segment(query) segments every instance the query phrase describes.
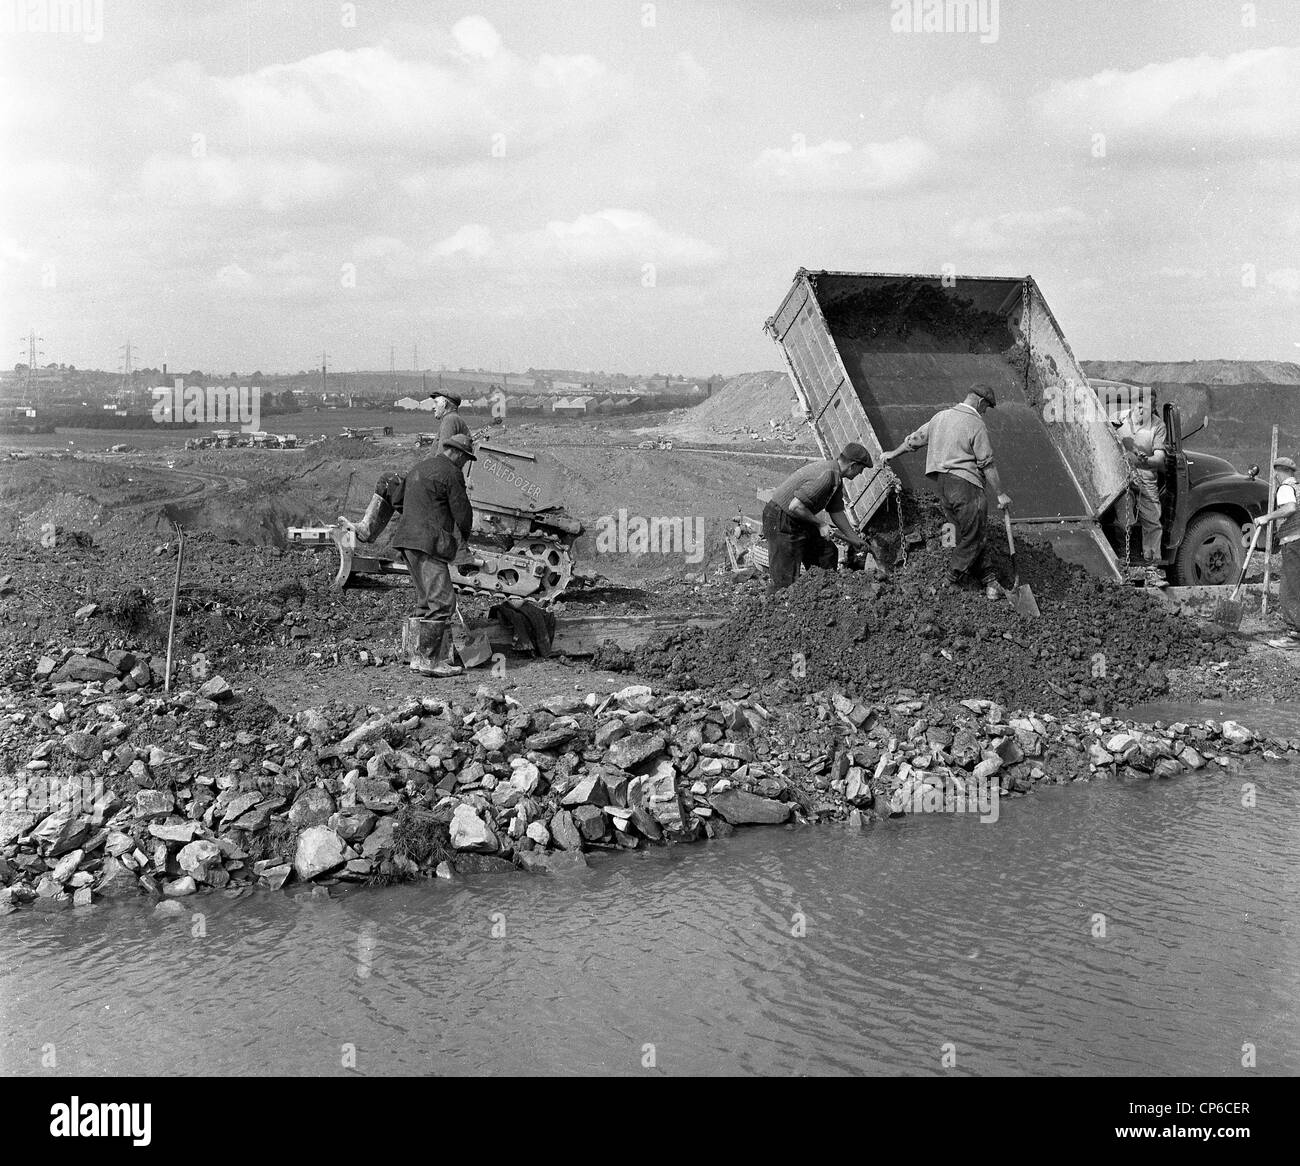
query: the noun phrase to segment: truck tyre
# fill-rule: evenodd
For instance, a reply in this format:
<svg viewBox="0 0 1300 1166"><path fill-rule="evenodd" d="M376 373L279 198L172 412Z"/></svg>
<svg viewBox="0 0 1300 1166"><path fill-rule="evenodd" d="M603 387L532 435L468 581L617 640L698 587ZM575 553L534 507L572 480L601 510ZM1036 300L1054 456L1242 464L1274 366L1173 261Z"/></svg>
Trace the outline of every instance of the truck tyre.
<svg viewBox="0 0 1300 1166"><path fill-rule="evenodd" d="M1225 514L1212 511L1197 515L1189 524L1172 566L1173 583L1182 586L1201 586L1235 584L1244 559L1244 551L1241 545L1241 526Z"/></svg>

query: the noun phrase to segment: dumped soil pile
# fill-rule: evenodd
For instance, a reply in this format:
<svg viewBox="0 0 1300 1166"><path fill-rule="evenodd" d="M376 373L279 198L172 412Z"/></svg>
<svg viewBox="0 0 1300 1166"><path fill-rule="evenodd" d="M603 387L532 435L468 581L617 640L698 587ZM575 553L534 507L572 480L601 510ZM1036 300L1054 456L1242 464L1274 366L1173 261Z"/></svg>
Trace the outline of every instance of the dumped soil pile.
<svg viewBox="0 0 1300 1166"><path fill-rule="evenodd" d="M1044 550L1025 546L1019 556L1022 581L1031 583L1043 614L1038 621L1019 616L1007 601L989 602L981 592L959 592L934 584L943 567L932 553L914 558L888 581L878 582L865 573L811 571L780 595L752 594L725 624L710 630L686 629L636 655L635 666L642 675L665 676L681 686L726 687L745 677L796 691L840 685L849 691L872 692L886 684L953 698L989 698L1013 707L1066 712L1089 706L1101 711L1165 694L1170 670L1237 658L1242 652L1214 625L1196 625L1167 611L1154 599L1134 591L1105 586Z"/></svg>
<svg viewBox="0 0 1300 1166"><path fill-rule="evenodd" d="M797 449L816 450L811 429L804 421L788 376L775 370L740 375L730 379L706 401L686 411L680 420L659 427L664 434L683 440L716 441L719 436L738 435L748 438L756 434L759 440L779 440Z"/></svg>

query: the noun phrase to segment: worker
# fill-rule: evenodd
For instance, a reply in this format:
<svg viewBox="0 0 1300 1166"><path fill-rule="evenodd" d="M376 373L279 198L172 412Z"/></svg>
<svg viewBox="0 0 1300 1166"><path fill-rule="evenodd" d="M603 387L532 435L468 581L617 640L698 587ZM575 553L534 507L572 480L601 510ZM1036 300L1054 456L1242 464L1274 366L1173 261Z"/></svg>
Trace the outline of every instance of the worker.
<svg viewBox="0 0 1300 1166"><path fill-rule="evenodd" d="M842 481L853 479L873 464L869 452L860 444L852 442L844 446L837 458L810 463L797 470L774 490L763 511L762 526L769 552L769 592L785 589L793 583L801 568L836 569L839 553L828 538L830 526L823 526L817 516L823 509L852 547L861 551L867 544L854 529L845 512Z"/></svg>
<svg viewBox="0 0 1300 1166"><path fill-rule="evenodd" d="M1281 455L1272 463L1273 479L1276 490L1273 510L1255 519L1255 524L1262 528L1273 522L1280 524L1273 541L1280 547L1281 559L1279 609L1287 634L1283 639L1269 642L1274 647L1300 647L1300 490L1296 476L1297 462L1290 457Z"/></svg>
<svg viewBox="0 0 1300 1166"><path fill-rule="evenodd" d="M1143 564L1140 576L1147 586L1163 587L1167 584L1155 565L1163 558L1161 548L1163 533L1158 475L1164 471L1167 459L1167 429L1155 410L1154 394L1148 389L1143 389L1116 430L1129 464L1130 483L1117 502L1117 517L1124 530L1125 558L1128 562L1131 531L1136 519L1141 528Z"/></svg>
<svg viewBox="0 0 1300 1166"><path fill-rule="evenodd" d="M453 394L441 390L429 395L433 402L433 416L440 421L438 440L440 448L445 445L449 437L455 434L461 434L468 438L472 436L468 425L458 412L461 402L461 398Z"/></svg>
<svg viewBox="0 0 1300 1166"><path fill-rule="evenodd" d="M402 552L415 588L416 602L410 668L434 677L453 676L463 670L455 665L450 623L456 612L456 598L449 567L470 535L473 516L462 472L463 465L476 459L469 436L454 433L442 446L438 454L420 461L406 477L403 513L392 543Z"/></svg>
<svg viewBox="0 0 1300 1166"><path fill-rule="evenodd" d="M989 600L1001 599L1002 591L987 555L986 540L987 515L986 486L994 490L1000 510L1011 506L1011 498L1003 491L984 419L987 410L997 406L993 386L975 383L960 403L940 412L908 436L897 448L881 455L885 464L904 453L927 446L926 476L935 484L947 523L951 524L954 541L949 558L948 579L951 586L959 588L982 585Z"/></svg>

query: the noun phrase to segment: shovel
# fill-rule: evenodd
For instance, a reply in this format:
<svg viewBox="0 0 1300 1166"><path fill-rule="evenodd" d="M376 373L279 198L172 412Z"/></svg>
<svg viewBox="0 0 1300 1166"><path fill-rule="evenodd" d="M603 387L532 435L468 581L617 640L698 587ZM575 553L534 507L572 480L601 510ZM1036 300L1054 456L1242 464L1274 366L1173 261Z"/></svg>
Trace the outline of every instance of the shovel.
<svg viewBox="0 0 1300 1166"><path fill-rule="evenodd" d="M1030 585L1020 583L1016 561L1016 552L1009 509L1003 509L1004 521L1013 575L1013 582L1011 588L1003 588L1008 599L1019 614L1029 618L1037 618L1041 615Z"/></svg>
<svg viewBox="0 0 1300 1166"><path fill-rule="evenodd" d="M1230 598L1217 601L1212 617L1213 622L1230 630L1239 630L1242 619L1243 609L1240 597L1248 567L1259 538L1262 527L1255 525L1248 551L1241 570L1237 584Z"/></svg>
<svg viewBox="0 0 1300 1166"><path fill-rule="evenodd" d="M453 623L452 632L453 645L463 665L467 668L472 668L489 660L493 654L488 634L484 629L470 630L459 608L456 614L459 621L459 628Z"/></svg>

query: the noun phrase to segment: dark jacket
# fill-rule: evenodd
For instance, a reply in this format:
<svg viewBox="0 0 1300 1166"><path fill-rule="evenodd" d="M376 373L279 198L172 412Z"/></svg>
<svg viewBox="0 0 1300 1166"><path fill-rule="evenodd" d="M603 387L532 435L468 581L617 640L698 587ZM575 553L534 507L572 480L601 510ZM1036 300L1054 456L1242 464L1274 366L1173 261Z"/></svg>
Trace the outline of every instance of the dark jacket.
<svg viewBox="0 0 1300 1166"><path fill-rule="evenodd" d="M455 558L457 547L454 531L468 539L472 526L473 516L462 473L447 457L440 454L421 460L406 477L402 515L392 545L400 549L413 549L446 561Z"/></svg>

